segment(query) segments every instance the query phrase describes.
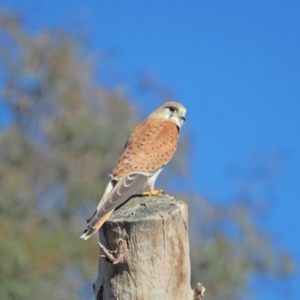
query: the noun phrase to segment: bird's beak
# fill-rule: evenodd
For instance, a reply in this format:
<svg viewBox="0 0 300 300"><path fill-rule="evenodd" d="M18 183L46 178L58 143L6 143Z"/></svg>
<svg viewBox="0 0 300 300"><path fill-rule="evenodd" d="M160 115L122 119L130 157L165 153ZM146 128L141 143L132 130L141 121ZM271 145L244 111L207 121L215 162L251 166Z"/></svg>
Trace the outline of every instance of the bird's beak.
<svg viewBox="0 0 300 300"><path fill-rule="evenodd" d="M184 122L186 118L186 111L184 110L179 110L178 113L179 116Z"/></svg>

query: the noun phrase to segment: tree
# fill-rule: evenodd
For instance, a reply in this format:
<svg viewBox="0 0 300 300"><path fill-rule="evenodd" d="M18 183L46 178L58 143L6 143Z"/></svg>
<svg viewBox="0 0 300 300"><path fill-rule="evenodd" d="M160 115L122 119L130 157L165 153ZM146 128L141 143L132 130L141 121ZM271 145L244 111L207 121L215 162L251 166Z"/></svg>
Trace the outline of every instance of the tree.
<svg viewBox="0 0 300 300"><path fill-rule="evenodd" d="M26 32L18 16L0 8L0 29L1 103L2 115L9 119L0 132L0 184L1 190L0 213L0 299L40 299L42 294L44 299L87 299L92 292L91 287L96 275L97 247L93 242L81 242L79 237L85 225L82 221L90 215L101 196L110 172L123 148L125 140L138 121L133 103L124 95L104 87L96 79L92 57L84 47L81 40L67 32L44 30L34 36ZM280 267L285 264L281 254L269 252L270 243L262 236L252 221L253 211L237 202L228 209L208 204L207 200L185 193L182 197L185 201L198 198L190 205L197 210L197 218L192 217L191 238L192 272L205 283L210 299L237 299L248 285L248 278L250 274L275 273L271 263L276 261ZM239 235L239 239L224 229L231 222ZM184 150L176 158L179 166L184 156Z"/></svg>
<svg viewBox="0 0 300 300"><path fill-rule="evenodd" d="M82 58L83 50L76 39L64 33L45 31L35 36L31 36L25 33L18 18L1 10L1 39L4 46L1 50L1 63L3 67L5 80L2 95L2 102L11 120L0 136L1 158L0 180L2 195L0 210L1 216L1 284L1 299L40 299L41 295L49 299L77 299L84 282L93 275L93 259L97 254L97 249L93 243L82 243L78 237L85 225L82 221L90 214L101 195L111 167L122 148L122 144L136 122L132 108L124 96L114 93L95 84L91 66L87 58Z"/></svg>

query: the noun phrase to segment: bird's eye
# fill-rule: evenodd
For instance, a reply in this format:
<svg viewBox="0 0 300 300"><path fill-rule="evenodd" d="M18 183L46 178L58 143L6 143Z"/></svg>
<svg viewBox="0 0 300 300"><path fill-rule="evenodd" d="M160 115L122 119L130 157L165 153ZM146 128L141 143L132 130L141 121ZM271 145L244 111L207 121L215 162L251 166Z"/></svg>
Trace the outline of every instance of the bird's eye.
<svg viewBox="0 0 300 300"><path fill-rule="evenodd" d="M170 105L169 109L171 112L175 112L177 109L175 107L171 106Z"/></svg>

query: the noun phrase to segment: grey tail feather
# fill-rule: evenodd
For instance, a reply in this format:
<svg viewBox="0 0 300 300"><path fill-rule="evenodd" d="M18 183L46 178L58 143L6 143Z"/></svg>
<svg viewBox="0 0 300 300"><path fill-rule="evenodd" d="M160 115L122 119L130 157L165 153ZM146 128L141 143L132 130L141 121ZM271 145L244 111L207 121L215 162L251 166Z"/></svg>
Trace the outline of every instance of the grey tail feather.
<svg viewBox="0 0 300 300"><path fill-rule="evenodd" d="M85 229L83 233L80 237L82 239L86 240L92 236L92 235L98 231L98 229L94 229L94 228L88 226L87 229Z"/></svg>
<svg viewBox="0 0 300 300"><path fill-rule="evenodd" d="M97 211L97 209L90 218L86 220L86 221L88 224L95 215L96 215Z"/></svg>
<svg viewBox="0 0 300 300"><path fill-rule="evenodd" d="M86 219L86 223L89 223L90 222L94 215L88 219Z"/></svg>

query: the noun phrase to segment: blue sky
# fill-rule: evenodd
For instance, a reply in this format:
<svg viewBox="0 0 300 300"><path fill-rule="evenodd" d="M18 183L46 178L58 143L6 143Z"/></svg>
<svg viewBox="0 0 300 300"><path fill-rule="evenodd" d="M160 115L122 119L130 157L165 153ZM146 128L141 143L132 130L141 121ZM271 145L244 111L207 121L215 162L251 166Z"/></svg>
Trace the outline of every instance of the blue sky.
<svg viewBox="0 0 300 300"><path fill-rule="evenodd" d="M239 0L231 1L214 0L198 1L135 1L127 0L93 1L73 0L71 6L69 1L56 0L48 1L29 0L24 1L0 1L7 6L23 11L28 29L36 31L46 26L57 28L61 27L86 32L90 45L98 51L108 49L116 54L111 67L117 69L120 78L129 84L132 90L136 89L138 76L142 73L150 74L174 93L176 99L187 107L188 113L184 130L190 133L194 146L191 170L190 188L226 203L236 191L236 182L226 171L231 166L241 170L250 157L267 160L275 153L283 153L285 158L280 169L280 175L269 185L274 199L264 225L273 232L277 242L288 249L300 262L299 220L300 176L300 1L243 1ZM298 272L288 283L293 295L292 299L300 299L300 276ZM159 105L158 99L141 104L139 95L132 93L145 112L150 112ZM276 294L267 288L263 299L276 298Z"/></svg>

